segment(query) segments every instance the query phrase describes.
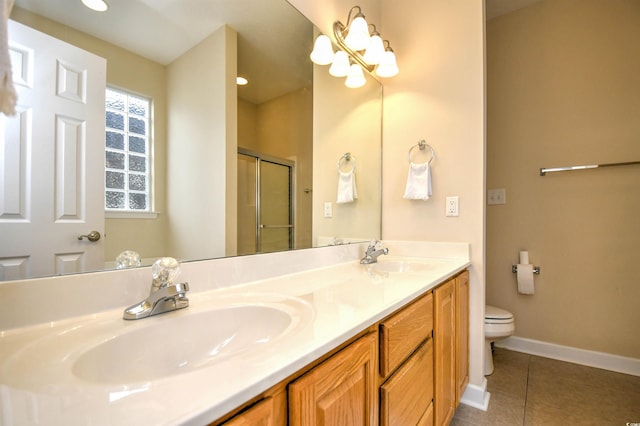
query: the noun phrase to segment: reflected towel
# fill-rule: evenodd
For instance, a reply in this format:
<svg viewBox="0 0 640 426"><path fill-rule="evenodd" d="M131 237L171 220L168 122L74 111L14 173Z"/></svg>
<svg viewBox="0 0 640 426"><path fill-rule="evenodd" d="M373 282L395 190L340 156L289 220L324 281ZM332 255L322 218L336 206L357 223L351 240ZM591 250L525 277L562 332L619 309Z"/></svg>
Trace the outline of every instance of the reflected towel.
<svg viewBox="0 0 640 426"><path fill-rule="evenodd" d="M343 172L339 170L338 190L337 199L337 203L349 203L355 201L357 198L357 192L355 178L355 171Z"/></svg>
<svg viewBox="0 0 640 426"><path fill-rule="evenodd" d="M14 0L0 0L0 113L7 115L14 115L17 96L13 83L11 64L8 45L8 21Z"/></svg>
<svg viewBox="0 0 640 426"><path fill-rule="evenodd" d="M428 200L432 194L431 173L429 163L424 163L418 164L410 163L407 181L404 196L405 199L421 200Z"/></svg>

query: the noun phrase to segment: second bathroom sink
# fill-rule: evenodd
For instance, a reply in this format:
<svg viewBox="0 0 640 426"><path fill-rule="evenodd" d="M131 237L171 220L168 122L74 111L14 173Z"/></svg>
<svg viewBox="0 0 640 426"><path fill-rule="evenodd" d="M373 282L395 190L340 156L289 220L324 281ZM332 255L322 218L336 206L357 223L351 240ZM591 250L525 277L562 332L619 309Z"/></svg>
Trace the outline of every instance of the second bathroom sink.
<svg viewBox="0 0 640 426"><path fill-rule="evenodd" d="M429 265L422 263L414 261L406 260L384 260L380 261L373 266L376 270L383 272L405 273L412 272L421 272L425 271L429 269Z"/></svg>

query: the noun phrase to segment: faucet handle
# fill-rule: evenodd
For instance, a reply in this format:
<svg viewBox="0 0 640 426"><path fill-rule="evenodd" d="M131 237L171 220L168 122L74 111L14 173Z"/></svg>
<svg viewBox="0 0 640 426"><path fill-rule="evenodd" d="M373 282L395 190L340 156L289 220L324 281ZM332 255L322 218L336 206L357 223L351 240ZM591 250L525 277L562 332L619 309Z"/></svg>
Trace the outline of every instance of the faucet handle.
<svg viewBox="0 0 640 426"><path fill-rule="evenodd" d="M180 273L180 266L178 261L171 257L163 257L156 260L152 267L153 287L159 288L167 285L177 278Z"/></svg>

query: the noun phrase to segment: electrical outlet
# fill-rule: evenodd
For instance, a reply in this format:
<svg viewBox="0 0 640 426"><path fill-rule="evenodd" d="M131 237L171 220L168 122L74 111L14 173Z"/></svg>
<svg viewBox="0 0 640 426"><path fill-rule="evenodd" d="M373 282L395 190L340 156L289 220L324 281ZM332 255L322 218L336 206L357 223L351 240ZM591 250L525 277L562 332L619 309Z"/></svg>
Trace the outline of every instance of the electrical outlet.
<svg viewBox="0 0 640 426"><path fill-rule="evenodd" d="M498 189L492 189L488 190L487 199L487 205L499 205L506 204L506 190L502 188Z"/></svg>
<svg viewBox="0 0 640 426"><path fill-rule="evenodd" d="M330 202L325 202L324 205L324 217L327 218L331 218L332 216L332 203Z"/></svg>
<svg viewBox="0 0 640 426"><path fill-rule="evenodd" d="M446 216L449 217L455 217L459 216L459 197L457 196L450 196L446 197Z"/></svg>

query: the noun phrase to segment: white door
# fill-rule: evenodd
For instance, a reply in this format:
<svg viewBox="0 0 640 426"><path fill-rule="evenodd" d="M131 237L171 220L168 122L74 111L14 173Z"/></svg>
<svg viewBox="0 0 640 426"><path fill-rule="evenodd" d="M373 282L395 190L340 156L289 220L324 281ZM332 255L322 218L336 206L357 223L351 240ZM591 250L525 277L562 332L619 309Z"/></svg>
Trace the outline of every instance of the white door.
<svg viewBox="0 0 640 426"><path fill-rule="evenodd" d="M18 93L17 115L10 117L0 115L0 239L0 281L102 269L104 262L103 237L94 242L77 238L94 230L104 235L104 101L106 82L106 60L16 22L10 21L8 30L14 82Z"/></svg>

